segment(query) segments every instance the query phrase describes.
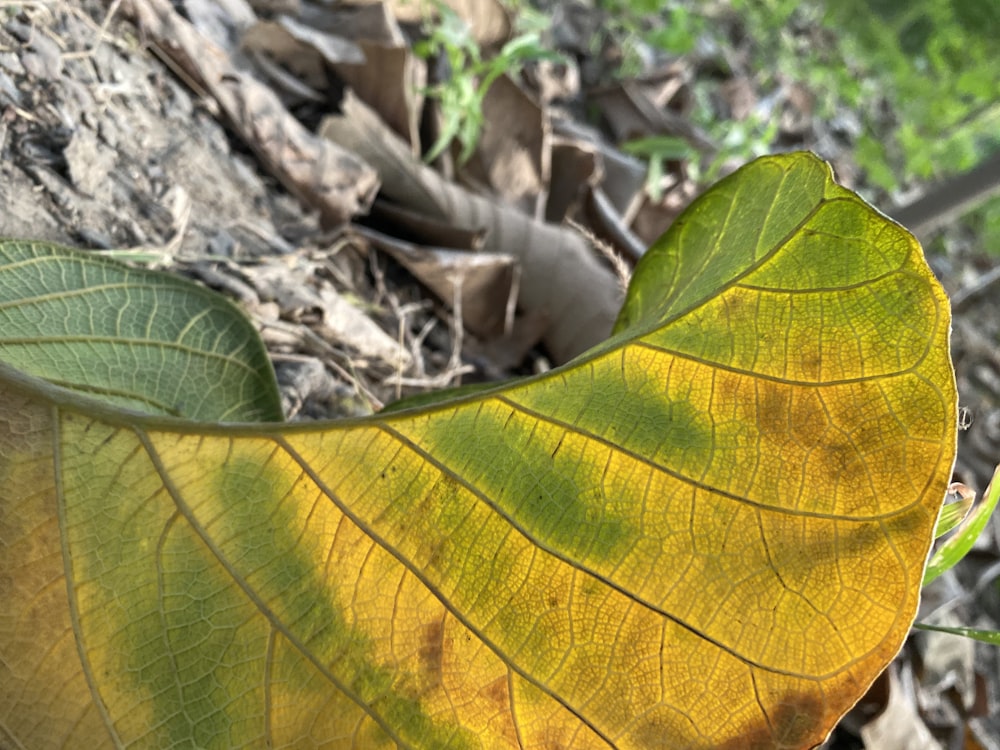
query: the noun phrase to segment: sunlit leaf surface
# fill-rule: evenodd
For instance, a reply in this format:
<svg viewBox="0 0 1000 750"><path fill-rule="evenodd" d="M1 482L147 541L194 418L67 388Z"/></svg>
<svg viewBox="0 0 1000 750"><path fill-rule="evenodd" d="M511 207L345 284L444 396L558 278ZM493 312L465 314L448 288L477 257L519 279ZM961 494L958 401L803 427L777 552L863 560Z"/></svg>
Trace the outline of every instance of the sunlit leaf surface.
<svg viewBox="0 0 1000 750"><path fill-rule="evenodd" d="M343 425L225 427L122 414L3 368L0 407L0 602L0 732L25 747L682 748L802 747L818 743L896 652L914 616L923 567L953 462L956 400L947 347L948 306L912 238L830 181L828 168L809 155L758 160L702 197L642 262L615 338L567 367L517 386Z"/></svg>

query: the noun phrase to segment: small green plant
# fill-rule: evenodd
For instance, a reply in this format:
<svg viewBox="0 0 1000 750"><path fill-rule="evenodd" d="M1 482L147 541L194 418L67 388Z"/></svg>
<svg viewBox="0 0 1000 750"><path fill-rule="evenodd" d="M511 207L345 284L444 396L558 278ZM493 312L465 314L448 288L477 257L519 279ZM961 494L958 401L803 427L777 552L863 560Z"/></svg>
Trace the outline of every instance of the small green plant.
<svg viewBox="0 0 1000 750"><path fill-rule="evenodd" d="M523 6L518 13L519 33L504 45L496 56L486 57L473 36L469 25L454 11L439 1L436 5L436 19L426 21L424 27L428 37L414 45L415 54L427 60L443 54L449 73L447 79L429 87L425 92L439 101L443 118L441 133L426 155L426 161L435 160L455 139L462 145L458 160L463 163L471 157L479 141L484 123L482 104L491 86L500 76L521 70L527 62L544 59L559 59L558 55L542 47L541 30L544 26L544 17Z"/></svg>
<svg viewBox="0 0 1000 750"><path fill-rule="evenodd" d="M706 30L706 19L700 12L697 4L674 0L599 0L598 7L605 12L605 22L601 37L614 39L621 49L621 63L617 74L623 77L631 77L641 73L644 66L643 47L672 54L684 54L693 50L698 39ZM592 46L599 47L602 39L592 39Z"/></svg>
<svg viewBox="0 0 1000 750"><path fill-rule="evenodd" d="M651 136L643 138L634 139L622 144L622 148L626 153L645 159L647 163L646 191L652 200L657 202L662 199L663 193L662 182L666 161L689 158L695 153L693 148L683 139L669 136Z"/></svg>
<svg viewBox="0 0 1000 750"><path fill-rule="evenodd" d="M717 5L709 8L689 0L598 0L597 6L605 13L605 24L590 44L595 51L609 40L620 49L621 59L615 74L621 78L631 78L648 71L652 56L676 56L692 52L700 40L711 40L719 15L730 12L758 12L750 8L743 9L739 0L731 0L731 8ZM692 177L699 182L711 182L718 178L721 166L734 160L747 161L771 152L778 128L777 120L752 113L744 122L720 121L715 117L711 99L715 83L695 80L691 89L697 103L691 119L720 146L707 165L692 157L689 165ZM659 180L665 159L691 157L695 154L676 139L655 136L625 143L622 147L626 152L647 160L647 191L654 201L660 198ZM768 0L757 20L767 20L765 31L768 35L777 33L798 4L780 0Z"/></svg>
<svg viewBox="0 0 1000 750"><path fill-rule="evenodd" d="M965 557L983 532L1000 499L1000 466L998 466L980 504L974 505L975 493L961 485L952 485L951 492L959 496L959 500L943 506L934 535L939 538L950 532L955 532L936 549L926 566L922 584L926 586ZM962 627L946 627L925 623L915 623L914 627L924 630L943 632L966 637L993 645L1000 645L1000 631L994 631Z"/></svg>
<svg viewBox="0 0 1000 750"><path fill-rule="evenodd" d="M682 54L693 49L698 39L729 49L733 42L723 36L736 18L740 37L750 42L752 55L745 69L765 95L787 81L801 81L815 98L813 114L817 120L829 121L847 109L857 114L863 130L853 139L854 156L872 186L889 191L912 179L924 180L967 170L996 148L1000 117L1000 83L993 64L1000 52L1000 5L969 0L922 0L904 5L889 0L828 2L819 0L732 0L710 4L681 0L663 3L652 0L599 0L598 6L608 13L606 31L622 50L621 76L635 76L648 67L650 53ZM695 80L693 86L698 104L691 117L722 146L714 165L733 159L747 160L773 149L776 125L761 117L741 123L719 122L710 101L718 82ZM715 173L710 165L700 178L710 181Z"/></svg>
<svg viewBox="0 0 1000 750"><path fill-rule="evenodd" d="M993 198L972 214L972 228L978 230L977 235L980 239L981 247L987 252L993 255L1000 255L1000 198Z"/></svg>
<svg viewBox="0 0 1000 750"><path fill-rule="evenodd" d="M981 251L995 257L1000 255L1000 196L989 199L978 207L964 215L961 222L965 230L960 236L964 238L974 238L976 251ZM947 254L952 251L953 243L955 238L945 233L941 233L932 238L927 248L929 252Z"/></svg>
<svg viewBox="0 0 1000 750"><path fill-rule="evenodd" d="M888 103L899 124L886 138L879 132L868 161L882 160L904 177L929 178L947 172L961 172L974 166L994 138L1000 117L1000 83L995 74L995 60L1000 50L995 33L1000 29L1000 10L994 3L975 3L964 0L923 0L905 6L882 1L867 3L851 1L827 4L824 24L837 32L847 69L861 78L873 78L883 82L876 94Z"/></svg>

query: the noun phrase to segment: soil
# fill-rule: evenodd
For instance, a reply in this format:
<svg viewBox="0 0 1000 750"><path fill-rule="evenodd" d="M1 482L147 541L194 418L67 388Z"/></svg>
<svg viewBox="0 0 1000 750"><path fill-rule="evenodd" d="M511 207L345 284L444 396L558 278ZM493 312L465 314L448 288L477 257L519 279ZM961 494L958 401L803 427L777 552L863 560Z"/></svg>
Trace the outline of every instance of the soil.
<svg viewBox="0 0 1000 750"><path fill-rule="evenodd" d="M478 380L498 379L548 368L552 356L539 342L538 321L519 320L519 333L505 344L463 329L460 308L432 294L384 251L400 226L378 211L363 219L372 196L360 190L356 222L330 220L330 214L270 168L216 101L180 70L172 69L126 15L128 5L94 0L0 3L0 237L40 239L98 251L130 251L126 257L198 279L239 301L258 324L275 360L287 415L296 419L365 414L404 394ZM973 423L962 435L956 479L983 489L1000 454L1000 317L996 313L995 279L988 274L989 260L967 249L930 259L949 293L957 294L954 352L962 405L968 407ZM997 653L987 647L917 632L894 665L894 687L947 748L969 735L967 747L999 747L1000 722L978 713L982 705L999 706ZM1000 552L995 520L967 564L925 593L924 611L947 606L958 623L996 629L1000 618L1000 597L994 584ZM859 726L889 702L887 677L845 722L830 747L860 747ZM672 165L677 187L656 211L643 213L636 225L657 233L695 193L682 168ZM815 148L826 131L816 125L795 144ZM837 155L846 173L854 173L847 151ZM298 110L304 121L318 119L307 106ZM744 82L733 81L734 103ZM218 3L220 17L232 3Z"/></svg>

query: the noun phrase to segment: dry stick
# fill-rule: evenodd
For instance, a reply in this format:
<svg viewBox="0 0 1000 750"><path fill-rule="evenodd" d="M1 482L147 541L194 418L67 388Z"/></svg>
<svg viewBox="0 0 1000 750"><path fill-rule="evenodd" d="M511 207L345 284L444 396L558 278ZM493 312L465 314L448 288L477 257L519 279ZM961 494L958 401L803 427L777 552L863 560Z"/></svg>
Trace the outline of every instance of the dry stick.
<svg viewBox="0 0 1000 750"><path fill-rule="evenodd" d="M627 252L633 264L637 262L646 251L646 246L631 229L623 217L613 205L604 190L597 188L593 188L587 193L597 220L601 222L601 228L618 246ZM589 236L593 237L593 233L587 232Z"/></svg>
<svg viewBox="0 0 1000 750"><path fill-rule="evenodd" d="M453 314L449 319L449 329L452 334L452 349L446 369L433 376L428 376L422 347L424 341L438 321L432 318L421 329L415 337L409 334L406 322L412 313L425 309L432 303L428 300L400 305L398 298L386 286L384 273L377 261L377 253L371 252L370 264L376 287L376 305L384 298L398 322L398 341L401 351L407 347L412 355L415 377L404 377L402 365L398 368L392 379L397 400L402 397L402 387L419 387L431 390L446 388L452 385L455 379L460 381L461 375L475 371L474 366L461 364L461 351L464 339L464 325L462 321L462 283L465 277L464 272L450 277L453 285Z"/></svg>
<svg viewBox="0 0 1000 750"><path fill-rule="evenodd" d="M400 354L409 348L414 369L418 378L423 378L426 374L426 365L423 357L422 342L433 326L433 318L426 322L415 340L409 334L407 323L411 315L427 307L426 302L414 302L400 305L397 296L387 290L386 296L392 310L398 321L398 341ZM406 368L400 355L394 375L395 394L397 400L402 397L402 384L404 373Z"/></svg>
<svg viewBox="0 0 1000 750"><path fill-rule="evenodd" d="M623 294L627 292L631 277L631 271L628 264L620 254L609 244L605 242L586 227L571 219L567 219L566 223L590 242L610 264L615 273L620 289Z"/></svg>
<svg viewBox="0 0 1000 750"><path fill-rule="evenodd" d="M305 325L271 320L266 321L255 315L254 319L258 326L283 332L298 338L303 346L313 355L319 357L323 364L344 381L352 386L357 394L366 400L373 411L379 411L385 404L363 384L350 358L337 350ZM343 357L351 367L350 372L336 362L336 357ZM271 354L272 359L288 358L296 355Z"/></svg>
<svg viewBox="0 0 1000 750"><path fill-rule="evenodd" d="M102 42L111 22L121 5L122 0L113 0L103 20L92 47L92 51L96 50Z"/></svg>
<svg viewBox="0 0 1000 750"><path fill-rule="evenodd" d="M997 267L980 276L975 282L958 290L951 298L951 304L953 312L958 312L966 307L977 298L1000 281L1000 267Z"/></svg>
<svg viewBox="0 0 1000 750"><path fill-rule="evenodd" d="M936 229L959 217L1000 192L1000 151L968 171L944 180L930 188L924 196L905 206L887 211L889 215L923 241Z"/></svg>
<svg viewBox="0 0 1000 750"><path fill-rule="evenodd" d="M462 315L462 289L465 277L465 272L461 271L451 275L451 281L453 285L453 296L452 315L450 319L450 325L452 332L452 349L446 372L452 372L457 385L461 385L461 377L463 373L461 359L461 352L464 341L464 327Z"/></svg>
<svg viewBox="0 0 1000 750"><path fill-rule="evenodd" d="M464 325L462 319L462 285L465 273L451 276L453 287L453 313L449 318L452 345L449 360L444 370L433 376L428 376L422 350L424 341L437 322L433 317L423 326L418 334L410 339L410 349L415 365L416 377L403 377L401 370L395 375L396 399L402 398L402 387L416 387L434 390L446 388L456 384L461 384L461 375L475 371L474 365L462 364L461 353L464 341ZM393 294L386 289L386 298L400 322L401 340L405 332L404 324L410 313L427 307L429 301L399 305Z"/></svg>
<svg viewBox="0 0 1000 750"><path fill-rule="evenodd" d="M416 336L411 336L410 347L411 351L411 355L420 365L418 376L422 377L426 375L426 367L424 361L422 348L427 337L430 333L437 325L438 319L430 316ZM418 303L411 303L403 308L419 309L423 309L430 306Z"/></svg>
<svg viewBox="0 0 1000 750"><path fill-rule="evenodd" d="M420 303L413 303L406 305L401 305L398 299L388 288L385 282L385 275L378 263L378 257L374 250L369 249L369 264L375 284L375 290L376 296L372 303L376 306L381 306L384 300L397 320L397 341L400 355L397 360L393 381L395 388L395 399L399 400L402 395L402 384L404 368L402 357L402 352L406 350L406 322L411 311L415 311L421 307ZM412 353L412 365L418 374L422 375L425 371L422 353L419 349Z"/></svg>
<svg viewBox="0 0 1000 750"><path fill-rule="evenodd" d="M511 336L513 332L519 296L522 272L522 267L519 262L513 265L511 284L505 309L503 336Z"/></svg>
<svg viewBox="0 0 1000 750"><path fill-rule="evenodd" d="M401 370L395 374L393 382L396 388L396 398L402 398L402 386L424 388L430 390L442 389L453 385L452 381L464 374L474 371L474 366L461 364L461 350L464 333L461 321L461 300L457 304L458 323L454 315L449 317L449 329L452 334L452 350L444 370L435 375L428 376L422 349L424 340L437 323L437 319L431 318L414 337L405 328L405 321L411 313L426 308L430 303L426 301L399 305L392 293L387 291L387 298L394 313L400 321L400 330L404 332L409 343L409 349L413 357L416 372L414 377L404 377Z"/></svg>

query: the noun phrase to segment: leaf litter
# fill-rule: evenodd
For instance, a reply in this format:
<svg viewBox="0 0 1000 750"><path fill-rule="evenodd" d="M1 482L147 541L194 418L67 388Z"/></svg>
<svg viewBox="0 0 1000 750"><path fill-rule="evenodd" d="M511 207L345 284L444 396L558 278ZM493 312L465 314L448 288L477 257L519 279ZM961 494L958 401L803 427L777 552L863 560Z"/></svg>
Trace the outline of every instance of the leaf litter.
<svg viewBox="0 0 1000 750"><path fill-rule="evenodd" d="M813 148L830 160L849 187L863 179L851 160L852 112L833 124L814 116L811 91L798 81L780 81L777 93L760 90L746 63L747 40L736 37L732 48L662 60L631 80L610 77L618 50L589 48L588 32L600 27L600 13L579 3L550 3L552 40L580 62L529 64L520 78L505 75L485 98L486 126L478 149L465 165L447 151L430 168L420 160L440 127L440 113L424 88L442 74L411 52L423 19L414 3L368 1L346 9L305 1L40 0L5 4L0 33L0 235L55 241L114 253L199 279L240 301L258 326L272 356L290 419L370 413L399 396L476 380L500 379L561 363L606 336L621 300L614 269L594 246L604 243L630 262L671 223L702 187L691 170L692 157L667 158L656 173L621 147L631 138L671 136L698 155L718 147L691 123L692 80L724 69L713 104L719 117L738 122L763 113L776 123L771 149ZM828 743L828 747L999 747L997 651L941 633L919 632ZM961 394L976 420L962 435L956 477L983 488L1000 454L1000 359L995 348L999 325L985 294L965 305L956 321L955 354ZM993 520L967 560L925 591L921 620L996 630L1000 621L1000 544ZM498 1L448 0L484 49L498 49L512 34L511 20ZM971 254L931 260L951 292L975 287L983 269ZM583 104L590 102L603 116L597 127L584 123Z"/></svg>

